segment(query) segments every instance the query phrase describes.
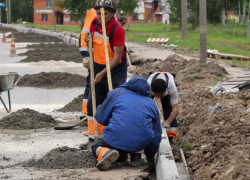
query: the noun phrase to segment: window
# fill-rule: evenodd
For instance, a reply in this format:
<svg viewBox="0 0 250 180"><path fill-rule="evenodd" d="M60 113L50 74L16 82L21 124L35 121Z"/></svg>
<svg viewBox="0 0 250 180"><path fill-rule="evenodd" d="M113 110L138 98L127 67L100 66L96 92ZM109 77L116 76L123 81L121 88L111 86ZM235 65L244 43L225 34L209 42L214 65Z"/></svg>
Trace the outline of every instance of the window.
<svg viewBox="0 0 250 180"><path fill-rule="evenodd" d="M48 14L42 14L42 21L48 21Z"/></svg>
<svg viewBox="0 0 250 180"><path fill-rule="evenodd" d="M46 1L46 7L49 8L51 7L51 1Z"/></svg>
<svg viewBox="0 0 250 180"><path fill-rule="evenodd" d="M133 16L132 20L136 21L137 19L138 21L138 14L133 14Z"/></svg>
<svg viewBox="0 0 250 180"><path fill-rule="evenodd" d="M70 21L74 21L74 15L70 15Z"/></svg>

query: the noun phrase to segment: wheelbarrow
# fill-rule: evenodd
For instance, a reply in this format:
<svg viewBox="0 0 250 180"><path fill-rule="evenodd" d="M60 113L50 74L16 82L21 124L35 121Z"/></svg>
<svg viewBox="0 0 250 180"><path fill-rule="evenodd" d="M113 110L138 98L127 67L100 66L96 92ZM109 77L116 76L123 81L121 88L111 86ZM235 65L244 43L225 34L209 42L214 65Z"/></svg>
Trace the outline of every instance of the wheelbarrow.
<svg viewBox="0 0 250 180"><path fill-rule="evenodd" d="M7 112L7 113L11 112L11 103L10 90L14 89L14 88L17 84L21 77L21 76L15 81L17 75L18 77L18 74L14 72L10 72L12 73L0 73L0 99L3 105ZM4 92L7 91L8 93L9 109L8 109L1 96L2 92Z"/></svg>

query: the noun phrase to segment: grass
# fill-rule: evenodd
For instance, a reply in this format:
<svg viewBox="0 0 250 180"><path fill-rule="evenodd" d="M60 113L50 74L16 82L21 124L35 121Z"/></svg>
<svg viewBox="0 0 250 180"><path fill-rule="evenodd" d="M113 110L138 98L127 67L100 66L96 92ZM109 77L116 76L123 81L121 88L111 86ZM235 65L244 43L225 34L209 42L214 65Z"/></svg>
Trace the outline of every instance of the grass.
<svg viewBox="0 0 250 180"><path fill-rule="evenodd" d="M191 143L187 144L181 144L180 147L181 148L184 150L193 150L194 147L193 144L189 144Z"/></svg>
<svg viewBox="0 0 250 180"><path fill-rule="evenodd" d="M249 68L250 67L250 63L245 61L231 60L232 61L227 61L228 63L235 67L244 68Z"/></svg>
<svg viewBox="0 0 250 180"><path fill-rule="evenodd" d="M71 32L78 33L80 34L81 30L80 26L76 25L77 26L71 26L57 25L56 28L56 30L60 32L67 31ZM45 30L52 30L55 28L52 26L36 25L34 24L29 23L30 24L25 24L26 27L33 28L37 28Z"/></svg>
<svg viewBox="0 0 250 180"><path fill-rule="evenodd" d="M153 23L149 24L143 23L142 24L129 27L125 26L126 34L126 40L134 42L142 43L146 43L147 39L152 37L159 38L169 38L169 44L174 44L178 46L175 48L194 50L198 51L200 46L199 40L200 38L199 31L199 27L195 30L191 30L191 25L189 25L188 30L188 39L182 41L181 34L181 30L179 26L175 25L167 25L160 23ZM247 38L247 24L234 24L229 26L215 25L208 25L207 30L207 49L215 49L222 53L234 54L239 55L250 56L250 39ZM69 26L57 25L57 31L68 31L78 33L80 33L80 26ZM39 29L53 30L53 26L45 26L39 25L29 24L26 26L41 28Z"/></svg>

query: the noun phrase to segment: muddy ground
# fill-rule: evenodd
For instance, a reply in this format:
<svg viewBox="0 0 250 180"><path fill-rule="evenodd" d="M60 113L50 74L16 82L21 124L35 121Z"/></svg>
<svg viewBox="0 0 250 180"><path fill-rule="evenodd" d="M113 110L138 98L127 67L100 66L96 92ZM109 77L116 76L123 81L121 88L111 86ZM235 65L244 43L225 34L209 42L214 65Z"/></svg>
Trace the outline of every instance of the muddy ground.
<svg viewBox="0 0 250 180"><path fill-rule="evenodd" d="M80 75L67 73L55 72L46 73L44 72L40 72L42 73L31 75L27 74L21 77L21 78L18 83L18 86L23 87L28 87L47 88L49 89L54 88L67 88L80 87L84 87L86 84L86 77Z"/></svg>
<svg viewBox="0 0 250 180"><path fill-rule="evenodd" d="M74 101L72 101L67 104L62 108L56 110L56 111L61 112L81 112L82 108L81 110L81 107L83 99L83 95L84 94L80 95L77 97L72 100Z"/></svg>
<svg viewBox="0 0 250 180"><path fill-rule="evenodd" d="M204 65L200 64L198 60L192 59L188 61L182 56L174 55L169 56L164 62L156 58L150 58L146 57L139 59L134 57L132 52L131 57L132 64L137 67L135 75L147 78L150 71L167 71L176 74L176 81L179 93L179 101L180 111L178 117L179 129L178 134L178 138L174 140L175 148L181 147L184 151L190 174L194 180L224 179L222 180L239 179L246 180L250 179L250 175L249 171L250 167L250 115L247 111L250 107L250 90L242 91L239 96L224 94L217 96L205 90L207 87L215 85L229 75L225 68L220 66L218 61L210 59L208 64ZM55 158L61 158L58 152L61 152L63 148L54 149L40 159L30 161L31 166L35 167L43 166L58 167L58 163L57 165L44 162L53 162ZM72 109L79 108L77 111L81 109L82 95L80 95L61 109L62 112L75 111ZM222 108L213 113L208 113L208 106L216 106L217 102L223 104ZM134 175L133 179L139 178L146 179L148 175ZM66 148L65 152L76 152L76 157L79 152L75 149ZM51 50L43 48L43 52L48 57L50 56L44 52ZM63 44L57 44L55 48L60 49ZM71 165L73 160L65 155ZM29 61L36 61L35 55ZM164 47L157 49L164 52ZM149 48L153 55L155 50ZM60 55L59 51L55 51L58 57ZM127 168L124 164L120 170ZM191 55L188 51L181 54L186 54ZM52 160L49 156L54 153ZM72 174L66 178L73 178ZM52 48L52 43L47 46ZM31 48L36 48L34 44ZM76 162L76 167L80 164ZM126 170L130 172L131 168ZM95 176L98 177L97 171ZM78 179L81 179L79 175Z"/></svg>
<svg viewBox="0 0 250 180"><path fill-rule="evenodd" d="M36 111L26 108L27 109L22 109L12 113L9 115L1 119L0 124L0 129L12 129L16 130L25 129L35 129L52 127L56 125L57 123L53 117L49 115L43 114L45 113L40 113Z"/></svg>
<svg viewBox="0 0 250 180"><path fill-rule="evenodd" d="M63 60L69 62L73 62L80 63L82 62L82 58L79 52L79 50L76 46L68 45L64 43L50 43L46 44L42 43L43 44L37 44L27 45L27 48L30 49L30 50L24 53L19 54L19 56L26 56L28 57L20 61L23 62L34 62L45 61L54 60L58 61Z"/></svg>
<svg viewBox="0 0 250 180"><path fill-rule="evenodd" d="M14 38L15 38L15 42L30 42L34 43L49 42L61 42L63 41L55 37L39 34L33 33L24 33L26 34L19 32L13 32ZM12 36L13 35L8 35L7 38L11 38ZM8 30L7 32L9 32Z"/></svg>

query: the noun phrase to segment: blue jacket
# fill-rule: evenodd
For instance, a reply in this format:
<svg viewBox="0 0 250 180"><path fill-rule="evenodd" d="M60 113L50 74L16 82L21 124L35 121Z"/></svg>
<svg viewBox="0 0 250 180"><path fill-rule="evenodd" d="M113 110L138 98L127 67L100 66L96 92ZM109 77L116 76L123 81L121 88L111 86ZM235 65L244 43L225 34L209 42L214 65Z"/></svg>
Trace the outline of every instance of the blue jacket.
<svg viewBox="0 0 250 180"><path fill-rule="evenodd" d="M144 149L146 156L151 158L158 150L161 139L162 132L158 109L154 101L150 97L150 88L148 84L146 79L138 77L132 78L129 82L125 83L119 87L109 92L106 100L102 104L98 106L95 116L96 120L101 124L105 126L103 138L105 142L111 146L116 149L121 150L128 152L135 152Z"/></svg>

